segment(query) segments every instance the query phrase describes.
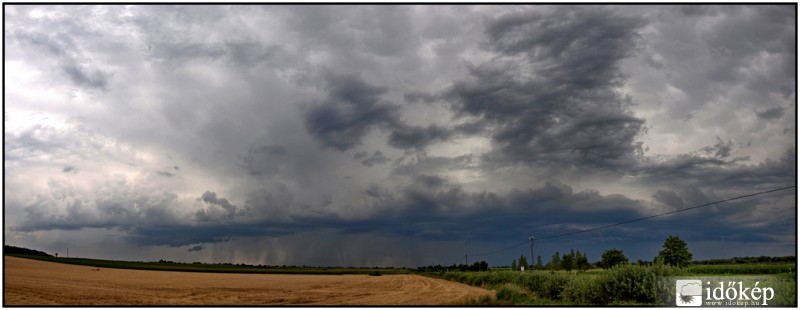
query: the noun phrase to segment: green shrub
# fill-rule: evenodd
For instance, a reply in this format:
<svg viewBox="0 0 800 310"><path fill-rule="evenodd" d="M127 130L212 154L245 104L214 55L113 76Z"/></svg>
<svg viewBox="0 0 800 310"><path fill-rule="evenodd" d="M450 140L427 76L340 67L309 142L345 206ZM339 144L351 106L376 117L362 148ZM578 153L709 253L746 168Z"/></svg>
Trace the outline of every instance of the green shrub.
<svg viewBox="0 0 800 310"><path fill-rule="evenodd" d="M545 276L537 292L541 296L552 299L559 299L562 291L563 291L569 282L569 278L563 274L554 273Z"/></svg>
<svg viewBox="0 0 800 310"><path fill-rule="evenodd" d="M551 273L544 271L534 271L536 272L524 273L519 273L517 278L518 284L529 289L531 291L541 295L544 284L547 280Z"/></svg>
<svg viewBox="0 0 800 310"><path fill-rule="evenodd" d="M620 265L613 268L604 275L605 279L600 281L603 282L603 291L610 301L632 301L651 304L659 303L664 300L659 294L670 291L665 287L666 282L662 280L666 277L682 274L677 268L661 264L655 264L651 266L631 265Z"/></svg>
<svg viewBox="0 0 800 310"><path fill-rule="evenodd" d="M529 291L522 287L516 284L510 283L503 284L498 290L496 294L498 303L505 305L516 305L528 303L530 299Z"/></svg>
<svg viewBox="0 0 800 310"><path fill-rule="evenodd" d="M606 280L604 276L580 276L570 278L569 282L561 293L560 298L578 305L605 305L609 302L608 297L604 292L604 285Z"/></svg>
<svg viewBox="0 0 800 310"><path fill-rule="evenodd" d="M656 305L670 298L658 294L669 294L668 281L664 281L665 277L685 275L686 271L674 267L658 264L647 266L623 264L599 273L588 272L574 273L538 270L531 272L508 271L468 272L448 272L439 274L443 279L496 290L499 304L535 304L547 301L554 304L591 305Z"/></svg>

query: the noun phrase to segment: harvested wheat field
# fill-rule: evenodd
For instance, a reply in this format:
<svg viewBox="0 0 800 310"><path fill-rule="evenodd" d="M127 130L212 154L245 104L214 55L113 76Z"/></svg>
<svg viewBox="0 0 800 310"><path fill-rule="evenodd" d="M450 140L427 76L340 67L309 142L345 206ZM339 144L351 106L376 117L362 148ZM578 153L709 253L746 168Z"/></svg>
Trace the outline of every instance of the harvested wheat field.
<svg viewBox="0 0 800 310"><path fill-rule="evenodd" d="M55 263L5 256L4 305L221 305L432 305L455 305L482 298L493 298L494 294L486 290L452 282L413 275L388 275L380 276L354 275L290 275L202 273L113 269Z"/></svg>

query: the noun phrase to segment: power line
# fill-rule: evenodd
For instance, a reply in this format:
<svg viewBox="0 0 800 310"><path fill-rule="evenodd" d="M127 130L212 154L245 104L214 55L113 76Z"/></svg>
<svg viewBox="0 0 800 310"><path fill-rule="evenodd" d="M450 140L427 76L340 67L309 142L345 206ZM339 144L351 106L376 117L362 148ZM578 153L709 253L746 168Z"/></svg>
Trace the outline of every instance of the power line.
<svg viewBox="0 0 800 310"><path fill-rule="evenodd" d="M635 219L616 223L598 227L567 233L554 235L550 235L542 237L536 239L545 239L556 238L571 235L592 231L615 226L626 224L639 221L672 214L686 211L708 206L722 203L754 196L769 193L789 189L797 186L792 185L794 186L790 186L752 194L745 195L723 200L696 206L668 212L645 217Z"/></svg>
<svg viewBox="0 0 800 310"><path fill-rule="evenodd" d="M780 188L736 197L695 206L659 214L639 218L616 223L577 231L566 233L552 235L548 235L541 237L536 237L536 240L547 239L551 239L588 232L635 222L676 213L687 211L700 208L741 199L788 189L797 187L795 185ZM492 251L478 254L470 255L474 257L489 255L502 252L513 249L528 243L529 241L527 240L508 247Z"/></svg>
<svg viewBox="0 0 800 310"><path fill-rule="evenodd" d="M527 244L530 242L527 240L520 243L510 246L506 248L496 250L488 252L478 254L474 254L472 255L473 257L489 255L501 252L507 251L525 244Z"/></svg>

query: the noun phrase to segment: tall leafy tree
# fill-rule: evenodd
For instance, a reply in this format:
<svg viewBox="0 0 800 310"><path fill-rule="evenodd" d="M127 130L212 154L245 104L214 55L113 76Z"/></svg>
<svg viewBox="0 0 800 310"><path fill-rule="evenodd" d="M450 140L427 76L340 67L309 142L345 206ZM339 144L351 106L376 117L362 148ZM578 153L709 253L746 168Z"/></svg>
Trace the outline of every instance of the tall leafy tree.
<svg viewBox="0 0 800 310"><path fill-rule="evenodd" d="M511 267L512 270L516 270L518 269L517 266L517 259L513 259L515 260L512 260Z"/></svg>
<svg viewBox="0 0 800 310"><path fill-rule="evenodd" d="M624 255L623 251L618 249L609 249L604 252L601 256L601 260L599 264L600 267L607 269L617 265L627 263L629 262L628 258Z"/></svg>
<svg viewBox="0 0 800 310"><path fill-rule="evenodd" d="M689 250L686 242L682 240L677 236L669 236L665 241L663 245L663 249L661 250L656 258L657 262L659 260L666 264L682 268L688 266L692 259L692 254Z"/></svg>

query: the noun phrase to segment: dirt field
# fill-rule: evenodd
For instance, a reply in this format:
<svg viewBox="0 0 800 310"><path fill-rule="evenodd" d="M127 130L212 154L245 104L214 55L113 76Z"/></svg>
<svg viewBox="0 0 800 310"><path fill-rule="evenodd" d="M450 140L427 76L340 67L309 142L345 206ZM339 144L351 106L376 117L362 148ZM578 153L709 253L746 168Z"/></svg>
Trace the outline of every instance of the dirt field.
<svg viewBox="0 0 800 310"><path fill-rule="evenodd" d="M493 296L492 292L458 283L412 275L386 275L382 276L352 275L280 275L199 273L113 269L55 263L12 257L4 257L5 268L4 283L5 305L220 305L455 305L484 296Z"/></svg>

